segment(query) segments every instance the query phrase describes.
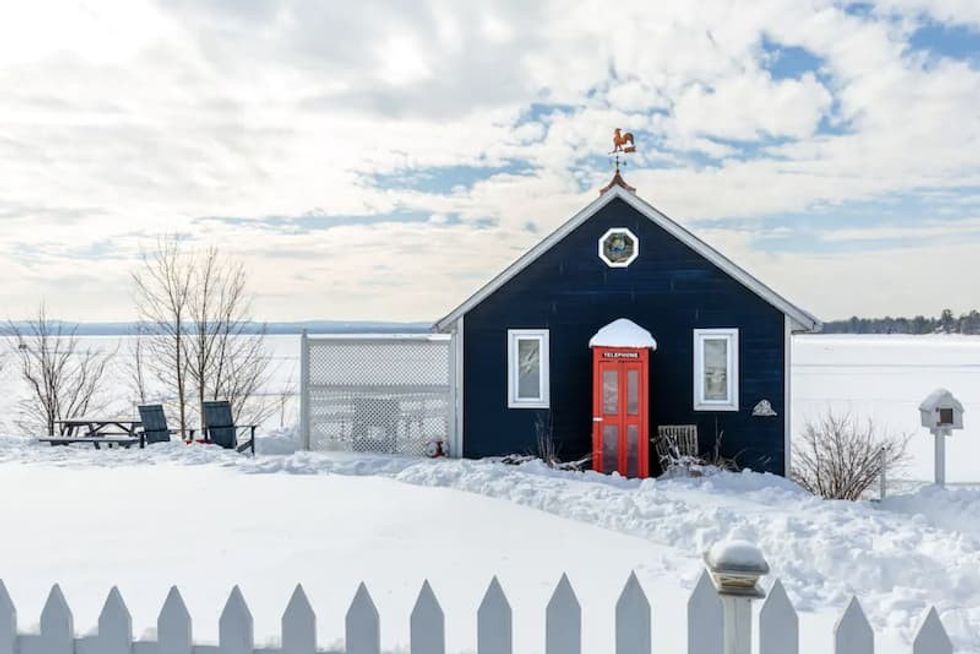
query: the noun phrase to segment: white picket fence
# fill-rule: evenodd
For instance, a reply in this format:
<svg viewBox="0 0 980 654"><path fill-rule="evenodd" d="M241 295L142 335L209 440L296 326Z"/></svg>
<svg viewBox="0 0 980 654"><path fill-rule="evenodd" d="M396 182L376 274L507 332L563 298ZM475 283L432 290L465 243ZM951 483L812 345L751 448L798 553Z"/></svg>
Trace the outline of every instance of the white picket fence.
<svg viewBox="0 0 980 654"><path fill-rule="evenodd" d="M317 651L316 616L301 586L296 587L282 617L281 641L278 647L255 648L252 615L238 587L233 588L219 619L219 645L193 645L192 620L176 587L171 589L159 614L155 641L133 641L131 616L117 588L111 590L99 617L97 633L76 638L71 611L58 585L52 588L41 615L39 633L18 633L15 606L0 580L0 654L311 654ZM740 654L744 650L726 637L724 606L707 572L700 579L688 602L688 654ZM615 654L649 654L654 651L650 604L635 575L629 577L615 607ZM562 576L545 610L546 654L580 654L582 610L568 577ZM798 654L798 616L781 584L776 580L765 601L758 619L759 654ZM492 580L477 611L477 654L513 654L511 607L497 579ZM431 586L425 582L410 617L410 654L445 654L445 617ZM366 587L361 583L346 616L346 653L351 654L380 654L380 616ZM874 633L857 599L852 599L836 625L834 654L875 654ZM934 608L926 613L911 650L913 654L951 654L954 650Z"/></svg>

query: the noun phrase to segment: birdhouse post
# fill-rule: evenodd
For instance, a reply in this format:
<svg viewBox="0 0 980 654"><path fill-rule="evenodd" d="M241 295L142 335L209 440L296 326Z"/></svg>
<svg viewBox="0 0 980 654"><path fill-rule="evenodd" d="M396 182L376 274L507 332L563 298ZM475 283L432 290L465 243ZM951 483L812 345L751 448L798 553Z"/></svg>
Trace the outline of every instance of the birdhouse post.
<svg viewBox="0 0 980 654"><path fill-rule="evenodd" d="M952 394L949 390L940 388L932 392L919 406L921 424L930 430L935 440L935 484L941 487L945 486L945 439L955 430L961 430L963 426L963 406Z"/></svg>

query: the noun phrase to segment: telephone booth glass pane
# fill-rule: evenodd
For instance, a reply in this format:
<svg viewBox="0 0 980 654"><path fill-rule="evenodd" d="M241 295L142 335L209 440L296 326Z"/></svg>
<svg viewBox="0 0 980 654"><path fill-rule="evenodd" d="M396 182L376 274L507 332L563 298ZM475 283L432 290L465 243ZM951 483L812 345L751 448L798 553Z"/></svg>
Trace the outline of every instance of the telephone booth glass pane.
<svg viewBox="0 0 980 654"><path fill-rule="evenodd" d="M605 415L616 415L618 412L619 392L618 383L618 373L615 369L603 371L603 411Z"/></svg>
<svg viewBox="0 0 980 654"><path fill-rule="evenodd" d="M606 425L603 427L602 450L603 472L608 474L618 470L618 455L619 451L618 442L618 429L616 425Z"/></svg>
<svg viewBox="0 0 980 654"><path fill-rule="evenodd" d="M639 415L639 370L632 369L627 371L627 414L631 416Z"/></svg>
<svg viewBox="0 0 980 654"><path fill-rule="evenodd" d="M626 445L627 449L626 476L633 478L639 476L639 429L638 425L632 424L627 426L627 440Z"/></svg>

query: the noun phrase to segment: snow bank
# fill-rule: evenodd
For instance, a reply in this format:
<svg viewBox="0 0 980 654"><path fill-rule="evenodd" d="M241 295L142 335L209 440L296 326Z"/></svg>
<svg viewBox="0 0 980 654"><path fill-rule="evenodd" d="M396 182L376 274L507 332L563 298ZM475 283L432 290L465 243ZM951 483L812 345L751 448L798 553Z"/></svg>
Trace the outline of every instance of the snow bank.
<svg viewBox="0 0 980 654"><path fill-rule="evenodd" d="M263 435L256 436L256 453L266 455L285 455L292 454L302 449L302 444L298 426L279 430Z"/></svg>
<svg viewBox="0 0 980 654"><path fill-rule="evenodd" d="M911 496L891 498L880 505L823 500L810 496L786 479L755 473L719 473L706 477L665 480L631 480L589 472L555 471L537 462L516 466L465 460L428 460L299 452L286 456L262 456L252 459L210 447L163 444L142 450L110 451L46 448L0 438L0 461L31 461L73 466L208 464L233 468L242 473L385 477L416 486L450 488L483 495L640 538L669 549L671 555L650 563L658 572L691 588L702 568L699 554L720 541L742 540L757 544L771 567L771 577L781 578L797 608L803 611L841 611L853 594L859 596L876 630L908 643L925 608L935 604L959 652L980 652L980 489L923 489Z"/></svg>
<svg viewBox="0 0 980 654"><path fill-rule="evenodd" d="M589 341L589 347L628 347L657 349L657 344L650 332L628 319L620 318L601 328Z"/></svg>

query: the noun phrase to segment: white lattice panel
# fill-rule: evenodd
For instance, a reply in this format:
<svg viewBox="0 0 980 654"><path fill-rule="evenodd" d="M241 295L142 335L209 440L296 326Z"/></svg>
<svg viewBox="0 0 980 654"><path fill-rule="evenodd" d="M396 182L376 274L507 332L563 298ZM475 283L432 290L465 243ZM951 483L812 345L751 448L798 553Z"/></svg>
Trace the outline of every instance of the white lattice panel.
<svg viewBox="0 0 980 654"><path fill-rule="evenodd" d="M413 337L355 337L307 339L305 394L310 449L424 455L429 442L438 438L448 444L452 419L452 340L442 335L420 335Z"/></svg>

